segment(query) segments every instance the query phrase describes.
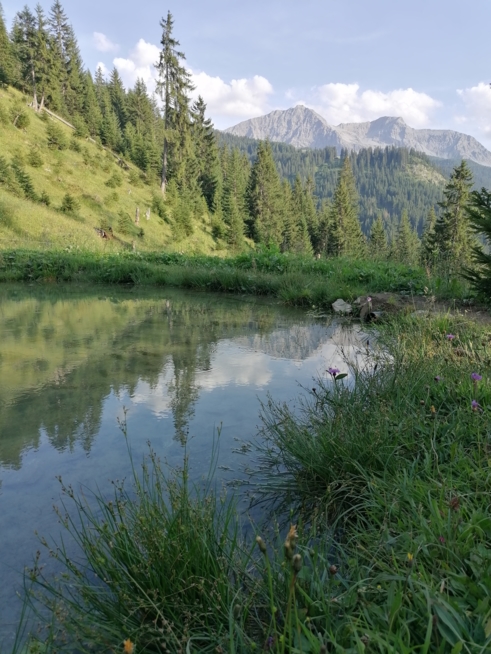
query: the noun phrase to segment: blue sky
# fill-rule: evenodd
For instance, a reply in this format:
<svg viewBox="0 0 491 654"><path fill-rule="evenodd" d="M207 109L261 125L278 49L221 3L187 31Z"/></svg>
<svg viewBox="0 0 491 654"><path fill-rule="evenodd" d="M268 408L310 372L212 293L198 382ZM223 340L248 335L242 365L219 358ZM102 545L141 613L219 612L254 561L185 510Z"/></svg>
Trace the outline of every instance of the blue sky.
<svg viewBox="0 0 491 654"><path fill-rule="evenodd" d="M158 24L169 8L174 15L176 36L180 41L197 88L208 104L209 112L217 127L222 128L278 108L286 108L302 103L314 108L332 124L371 120L383 115L401 115L412 127L453 128L473 135L491 148L491 61L490 52L491 0L370 0L250 0L241 3L224 0L168 0L167 4L151 0L64 0L63 5L76 31L85 63L92 71L100 62L109 70L116 64L126 84L132 85L137 76L143 76L151 89L155 73L152 66L157 57L161 30ZM9 24L23 3L3 0L3 7ZM50 3L42 1L47 10Z"/></svg>

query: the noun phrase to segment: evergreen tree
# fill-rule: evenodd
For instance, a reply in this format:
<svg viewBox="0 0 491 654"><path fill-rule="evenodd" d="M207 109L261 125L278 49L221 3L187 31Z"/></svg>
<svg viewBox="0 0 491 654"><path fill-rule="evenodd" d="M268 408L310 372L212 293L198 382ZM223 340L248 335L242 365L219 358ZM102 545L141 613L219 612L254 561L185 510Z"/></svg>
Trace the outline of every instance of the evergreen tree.
<svg viewBox="0 0 491 654"><path fill-rule="evenodd" d="M173 36L173 18L169 11L166 20L162 19L160 24L163 30L161 41L162 48L157 66L159 77L157 88L163 103L164 134L162 160L161 190L164 196L169 178L173 177L182 184L186 179L187 175L186 166L190 157L190 131L191 125L189 92L194 89L189 73L181 62L186 59L184 53L178 50L180 43Z"/></svg>
<svg viewBox="0 0 491 654"><path fill-rule="evenodd" d="M27 5L15 16L12 32L12 38L15 54L20 64L21 80L22 89L26 92L30 91L33 99L32 101L33 107L37 110L38 106L37 89L36 59L37 51L37 40L36 19Z"/></svg>
<svg viewBox="0 0 491 654"><path fill-rule="evenodd" d="M329 253L336 256L346 255L353 256L362 256L365 249L365 243L358 217L358 197L355 182L349 157L345 156L334 196L330 222L329 245Z"/></svg>
<svg viewBox="0 0 491 654"><path fill-rule="evenodd" d="M125 91L122 80L116 68L114 67L111 73L107 87L109 94L112 109L118 121L120 130L123 132L128 120L127 109L127 100Z"/></svg>
<svg viewBox="0 0 491 654"><path fill-rule="evenodd" d="M280 246L283 239L283 226L284 218L283 195L280 179L273 158L271 144L267 141L258 143L257 158L252 167L247 193L250 217L249 226L250 235L254 240L267 246Z"/></svg>
<svg viewBox="0 0 491 654"><path fill-rule="evenodd" d="M98 103L93 80L89 70L83 75L83 98L82 115L84 119L91 137L96 138L100 133L102 125L102 114Z"/></svg>
<svg viewBox="0 0 491 654"><path fill-rule="evenodd" d="M438 247L436 242L435 227L437 220L436 214L434 208L432 207L429 212L426 221L421 242L421 261L423 265L434 264L438 255Z"/></svg>
<svg viewBox="0 0 491 654"><path fill-rule="evenodd" d="M83 113L83 100L82 96L83 86L83 67L80 52L74 31L59 0L55 0L51 8L48 19L52 40L52 55L51 64L57 72L58 88L57 94L61 101L59 109L69 117L77 113Z"/></svg>
<svg viewBox="0 0 491 654"><path fill-rule="evenodd" d="M220 212L227 227L227 241L232 248L239 249L243 245L245 228L244 219L246 215L245 195L247 186L249 169L248 163L243 160L238 150L234 148L231 153L222 154L222 161L225 167L223 179L223 192L219 210L215 212L220 219Z"/></svg>
<svg viewBox="0 0 491 654"><path fill-rule="evenodd" d="M491 296L491 192L484 188L479 191L474 191L471 195L466 209L470 223L471 228L480 239L475 241L472 251L473 268L465 267L463 272L464 276L470 281L476 290L484 295L488 300ZM482 239L483 245L480 242Z"/></svg>
<svg viewBox="0 0 491 654"><path fill-rule="evenodd" d="M321 206L318 216L318 227L314 247L315 252L319 255L329 253L329 244L330 224L332 213L332 207L330 201L324 201Z"/></svg>
<svg viewBox="0 0 491 654"><path fill-rule="evenodd" d="M0 85L12 84L15 80L15 65L12 47L5 24L2 6L0 2Z"/></svg>
<svg viewBox="0 0 491 654"><path fill-rule="evenodd" d="M419 240L416 231L412 229L407 211L403 210L396 239L394 246L394 253L396 258L399 262L411 265L415 264L418 260L419 256Z"/></svg>
<svg viewBox="0 0 491 654"><path fill-rule="evenodd" d="M193 122L192 127L192 133L199 174L198 183L202 194L206 201L209 211L215 211L219 202L220 172L220 162L213 124L211 119L205 117L206 111L206 104L200 95L197 101L193 104L192 109Z"/></svg>
<svg viewBox="0 0 491 654"><path fill-rule="evenodd" d="M51 86L54 82L52 75L52 51L49 34L47 28L47 23L44 12L41 6L37 3L36 10L36 30L35 39L36 61L36 75L37 89L40 95L40 99L39 110L43 108Z"/></svg>
<svg viewBox="0 0 491 654"><path fill-rule="evenodd" d="M309 232L309 224L315 229L316 217L316 213L312 197L310 184L306 184L304 189L300 177L297 176L294 183L291 201L291 217L292 225L290 229L291 234L288 249L294 252L308 254L312 254L312 247Z"/></svg>
<svg viewBox="0 0 491 654"><path fill-rule="evenodd" d="M435 226L435 244L439 255L452 266L459 266L468 264L471 255L473 243L471 237L468 216L466 211L473 182L472 173L464 159L461 164L455 167L443 192L444 200L438 204L442 210Z"/></svg>
<svg viewBox="0 0 491 654"><path fill-rule="evenodd" d="M386 259L388 255L388 246L387 237L382 219L383 218L379 215L372 225L370 233L369 247L370 257L381 259Z"/></svg>

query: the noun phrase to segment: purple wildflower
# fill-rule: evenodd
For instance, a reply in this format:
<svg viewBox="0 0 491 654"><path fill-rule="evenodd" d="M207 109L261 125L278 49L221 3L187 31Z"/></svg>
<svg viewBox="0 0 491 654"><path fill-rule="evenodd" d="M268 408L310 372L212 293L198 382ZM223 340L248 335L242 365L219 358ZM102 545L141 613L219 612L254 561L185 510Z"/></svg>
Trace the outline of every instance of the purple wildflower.
<svg viewBox="0 0 491 654"><path fill-rule="evenodd" d="M438 375L434 377L434 381L439 382L442 380L442 377Z"/></svg>
<svg viewBox="0 0 491 654"><path fill-rule="evenodd" d="M370 302L368 303L372 302L372 298L369 296L367 296L367 302Z"/></svg>
<svg viewBox="0 0 491 654"><path fill-rule="evenodd" d="M327 371L331 376L336 377L340 372L340 370L336 368L330 367Z"/></svg>
<svg viewBox="0 0 491 654"><path fill-rule="evenodd" d="M471 380L472 378L473 382L477 382L482 380L482 376L477 373L473 372L471 375Z"/></svg>
<svg viewBox="0 0 491 654"><path fill-rule="evenodd" d="M445 539L442 535L441 537L440 535L439 540L442 544L445 543Z"/></svg>
<svg viewBox="0 0 491 654"><path fill-rule="evenodd" d="M482 411L482 409L480 405L476 400L472 400L471 405L472 410L475 411Z"/></svg>
<svg viewBox="0 0 491 654"><path fill-rule="evenodd" d="M266 645L267 649L271 649L274 643L274 640L272 636L269 636L267 640Z"/></svg>
<svg viewBox="0 0 491 654"><path fill-rule="evenodd" d="M454 338L455 340L455 335L451 334L447 334L446 336L447 340L452 341Z"/></svg>

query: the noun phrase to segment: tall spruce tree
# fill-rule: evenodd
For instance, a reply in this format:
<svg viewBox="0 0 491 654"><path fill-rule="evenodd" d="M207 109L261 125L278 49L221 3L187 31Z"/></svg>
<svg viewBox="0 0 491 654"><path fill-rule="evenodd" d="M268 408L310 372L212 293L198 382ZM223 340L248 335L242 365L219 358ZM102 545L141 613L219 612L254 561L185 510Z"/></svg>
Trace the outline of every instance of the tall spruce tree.
<svg viewBox="0 0 491 654"><path fill-rule="evenodd" d="M93 80L89 71L85 71L83 78L83 101L82 114L86 124L89 133L92 138L96 138L100 134L102 123L102 114L98 103Z"/></svg>
<svg viewBox="0 0 491 654"><path fill-rule="evenodd" d="M9 38L4 19L3 9L0 2L0 85L14 84L15 80L15 63L12 49L12 45Z"/></svg>
<svg viewBox="0 0 491 654"><path fill-rule="evenodd" d="M231 152L222 153L222 161L224 166L222 199L220 206L224 222L227 227L227 241L232 248L239 249L242 247L244 240L246 209L246 201L245 196L249 175L250 167L247 160L245 162L238 149L234 148Z"/></svg>
<svg viewBox="0 0 491 654"><path fill-rule="evenodd" d="M416 232L411 226L407 210L403 210L394 246L394 253L395 257L399 262L411 265L416 264L419 258L419 250L420 246L419 239Z"/></svg>
<svg viewBox="0 0 491 654"><path fill-rule="evenodd" d="M386 259L388 255L388 246L387 237L383 222L382 217L379 215L372 225L370 233L369 244L369 252L371 257L379 259Z"/></svg>
<svg viewBox="0 0 491 654"><path fill-rule="evenodd" d="M434 208L432 207L429 212L426 220L421 241L421 261L423 265L430 265L435 263L438 255L438 247L436 242L435 229L437 218Z"/></svg>
<svg viewBox="0 0 491 654"><path fill-rule="evenodd" d="M158 63L156 65L159 75L157 90L163 103L164 137L163 141L161 187L162 192L165 196L169 173L181 183L186 176L186 158L190 155L189 140L191 124L189 94L193 89L190 75L182 63L185 59L184 53L178 50L180 43L173 36L173 27L174 23L172 15L169 11L166 18L161 20L160 26L162 27L161 50Z"/></svg>
<svg viewBox="0 0 491 654"><path fill-rule="evenodd" d="M21 83L22 89L26 92L30 92L32 96L32 105L36 111L38 107L37 85L38 83L37 70L37 39L36 18L27 5L15 15L12 31L12 38L15 55L20 64L21 78Z"/></svg>
<svg viewBox="0 0 491 654"><path fill-rule="evenodd" d="M358 218L358 197L350 160L347 154L344 159L337 186L334 195L330 222L329 245L329 253L335 256L347 255L352 256L362 256L365 251L365 241Z"/></svg>
<svg viewBox="0 0 491 654"><path fill-rule="evenodd" d="M116 116L121 132L123 132L128 120L127 109L127 99L126 94L122 80L117 69L114 67L111 73L107 86L113 112Z"/></svg>
<svg viewBox="0 0 491 654"><path fill-rule="evenodd" d="M297 253L312 254L312 245L310 240L309 225L315 230L317 216L313 202L311 184L307 184L303 186L300 178L297 174L293 187L293 191L291 200L292 220L292 234L290 238L289 250Z"/></svg>
<svg viewBox="0 0 491 654"><path fill-rule="evenodd" d="M467 211L468 202L473 182L472 173L464 159L461 164L455 167L443 192L444 198L439 204L441 211L435 225L435 244L439 256L453 267L459 267L466 264L470 261L473 245Z"/></svg>
<svg viewBox="0 0 491 654"><path fill-rule="evenodd" d="M280 247L283 239L284 215L283 196L280 178L276 168L270 143L266 141L259 143L257 150L257 157L252 167L247 193L250 218L249 226L250 230L250 236L256 241L267 246L273 246Z"/></svg>
<svg viewBox="0 0 491 654"><path fill-rule="evenodd" d="M213 124L210 118L206 118L206 104L200 95L197 101L192 105L191 111L193 119L192 128L192 134L198 169L198 183L202 194L206 201L209 211L214 212L219 202L220 180L220 162Z"/></svg>

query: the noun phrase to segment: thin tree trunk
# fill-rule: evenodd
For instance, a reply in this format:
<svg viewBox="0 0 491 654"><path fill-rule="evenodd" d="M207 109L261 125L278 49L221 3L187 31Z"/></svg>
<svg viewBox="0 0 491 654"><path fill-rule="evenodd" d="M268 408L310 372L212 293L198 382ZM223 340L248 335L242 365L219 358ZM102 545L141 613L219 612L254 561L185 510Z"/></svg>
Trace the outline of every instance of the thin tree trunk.
<svg viewBox="0 0 491 654"><path fill-rule="evenodd" d="M36 89L35 72L33 65L31 68L31 72L33 87L33 107L36 112L38 111L37 93Z"/></svg>
<svg viewBox="0 0 491 654"><path fill-rule="evenodd" d="M164 197L166 193L167 179L168 155L168 145L167 138L164 138L163 154L162 163L162 167L161 188L162 194Z"/></svg>

